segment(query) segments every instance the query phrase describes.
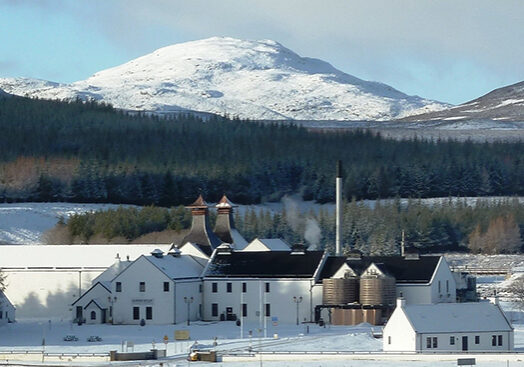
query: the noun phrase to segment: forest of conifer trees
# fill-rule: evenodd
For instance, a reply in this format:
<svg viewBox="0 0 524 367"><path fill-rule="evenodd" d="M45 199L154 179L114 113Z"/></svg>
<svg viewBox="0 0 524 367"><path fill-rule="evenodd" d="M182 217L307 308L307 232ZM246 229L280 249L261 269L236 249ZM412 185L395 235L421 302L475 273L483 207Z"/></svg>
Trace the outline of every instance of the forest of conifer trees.
<svg viewBox="0 0 524 367"><path fill-rule="evenodd" d="M225 191L235 203L247 204L278 200L285 195L299 193L304 200L315 200L321 203L334 201L334 161L341 159L345 165L344 194L346 198L367 199L406 197L416 198L460 196L524 195L524 151L520 142L507 143L501 142L483 143L413 139L400 141L383 138L370 132L357 130L332 132L309 131L302 127L214 117L204 120L192 115L164 117L125 113L97 103L48 101L15 97L0 97L0 126L3 132L0 136L0 200L5 201L56 201L122 203L170 207L191 202L201 192L211 201L217 201Z"/></svg>

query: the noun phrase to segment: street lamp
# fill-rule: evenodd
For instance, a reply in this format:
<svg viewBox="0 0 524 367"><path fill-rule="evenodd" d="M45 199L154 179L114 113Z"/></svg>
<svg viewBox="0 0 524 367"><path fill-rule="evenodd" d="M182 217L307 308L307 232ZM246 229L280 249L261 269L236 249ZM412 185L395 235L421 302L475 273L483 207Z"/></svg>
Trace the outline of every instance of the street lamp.
<svg viewBox="0 0 524 367"><path fill-rule="evenodd" d="M296 297L295 295L293 298L293 302L296 303L296 325L299 325L299 304L302 302L303 298L302 296Z"/></svg>
<svg viewBox="0 0 524 367"><path fill-rule="evenodd" d="M190 325L190 304L193 303L194 300L193 297L184 297L184 301L187 305L187 325Z"/></svg>

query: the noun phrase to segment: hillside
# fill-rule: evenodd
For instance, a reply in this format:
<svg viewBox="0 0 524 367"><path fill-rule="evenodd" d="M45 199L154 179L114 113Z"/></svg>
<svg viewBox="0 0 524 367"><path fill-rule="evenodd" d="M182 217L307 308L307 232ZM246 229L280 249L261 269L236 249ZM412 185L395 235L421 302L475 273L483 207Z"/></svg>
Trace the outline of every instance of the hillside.
<svg viewBox="0 0 524 367"><path fill-rule="evenodd" d="M300 56L276 42L270 40L254 41L215 37L202 40L177 44L159 49L149 54L112 68L98 72L87 79L70 84L64 84L25 78L0 78L0 88L11 94L50 99L91 99L108 103L117 108L132 110L166 112L191 110L251 119L268 120L388 120L418 113L440 110L448 105L414 96L409 96L385 84L365 81L338 70L324 61Z"/></svg>
<svg viewBox="0 0 524 367"><path fill-rule="evenodd" d="M419 121L442 120L450 122L459 122L471 120L476 120L480 121L487 120L493 120L501 123L500 125L511 122L524 122L524 82L520 82L515 84L496 89L474 100L445 110L410 116L403 119L405 121L414 122Z"/></svg>

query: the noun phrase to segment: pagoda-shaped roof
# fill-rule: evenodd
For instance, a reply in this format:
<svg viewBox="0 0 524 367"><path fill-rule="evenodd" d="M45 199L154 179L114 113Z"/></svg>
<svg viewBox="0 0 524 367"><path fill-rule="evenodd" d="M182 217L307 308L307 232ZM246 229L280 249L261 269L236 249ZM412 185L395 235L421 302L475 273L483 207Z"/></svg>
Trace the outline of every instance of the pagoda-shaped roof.
<svg viewBox="0 0 524 367"><path fill-rule="evenodd" d="M207 208L209 207L207 203L205 201L201 194L200 194L196 200L191 204L185 207L190 208Z"/></svg>
<svg viewBox="0 0 524 367"><path fill-rule="evenodd" d="M220 200L216 205L216 208L220 209L225 208L230 209L234 207L237 207L227 198L228 197L224 194L222 198Z"/></svg>

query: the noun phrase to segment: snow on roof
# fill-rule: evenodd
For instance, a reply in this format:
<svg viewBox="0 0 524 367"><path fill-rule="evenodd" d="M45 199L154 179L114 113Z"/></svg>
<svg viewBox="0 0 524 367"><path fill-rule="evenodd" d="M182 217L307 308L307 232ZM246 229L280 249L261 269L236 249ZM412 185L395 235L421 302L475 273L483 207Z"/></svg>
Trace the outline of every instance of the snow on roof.
<svg viewBox="0 0 524 367"><path fill-rule="evenodd" d="M133 262L131 261L125 261L117 260L114 264L109 267L97 277L93 279L92 284L99 282L103 284L110 283L113 278L114 278L128 266ZM110 289L110 286L107 288Z"/></svg>
<svg viewBox="0 0 524 367"><path fill-rule="evenodd" d="M415 331L419 333L458 332L480 332L503 331L511 331L512 327L509 323L499 307L493 303L484 301L486 302L458 303L420 304L408 305L404 306L404 311Z"/></svg>
<svg viewBox="0 0 524 367"><path fill-rule="evenodd" d="M281 239L260 239L256 238L243 249L243 251L264 251L262 248L268 249L265 251L292 251L289 245Z"/></svg>
<svg viewBox="0 0 524 367"><path fill-rule="evenodd" d="M203 267L201 263L191 255L183 255L176 257L171 256L166 256L161 257L149 256L143 256L149 261L163 272L170 278L173 279L187 278L200 277Z"/></svg>
<svg viewBox="0 0 524 367"><path fill-rule="evenodd" d="M0 268L9 268L18 267L22 268L37 267L61 267L66 268L89 267L109 267L114 263L117 253L122 260L129 256L130 260L134 260L144 254L148 254L155 249L159 248L167 252L169 249L170 245L146 244L148 245L119 245L106 244L102 245L0 245L0 250L2 254L0 257Z"/></svg>
<svg viewBox="0 0 524 367"><path fill-rule="evenodd" d="M248 243L238 231L237 229L233 228L230 230L230 234L232 238L235 249L240 250L244 249L248 244Z"/></svg>

